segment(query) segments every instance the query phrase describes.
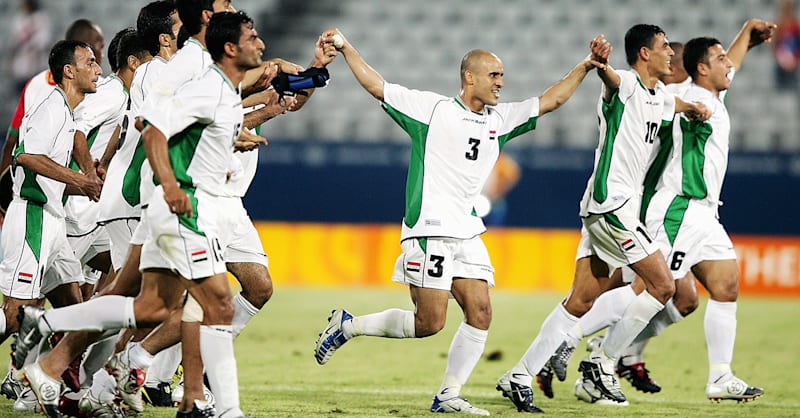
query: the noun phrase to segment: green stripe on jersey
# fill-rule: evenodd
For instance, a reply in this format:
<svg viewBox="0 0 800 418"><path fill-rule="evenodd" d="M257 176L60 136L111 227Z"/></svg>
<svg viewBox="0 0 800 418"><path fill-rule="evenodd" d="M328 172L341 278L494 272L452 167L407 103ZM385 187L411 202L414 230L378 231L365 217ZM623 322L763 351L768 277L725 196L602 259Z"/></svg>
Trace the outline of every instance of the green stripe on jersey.
<svg viewBox="0 0 800 418"><path fill-rule="evenodd" d="M200 141L203 131L211 124L205 124L196 122L177 134L171 137L168 142L169 156L173 171L177 180L182 188L194 188L194 181L188 173L188 170ZM158 184L157 180L153 180Z"/></svg>
<svg viewBox="0 0 800 418"><path fill-rule="evenodd" d="M418 243L423 252L423 253L427 253L427 238L417 238Z"/></svg>
<svg viewBox="0 0 800 418"><path fill-rule="evenodd" d="M664 217L664 228L668 238L670 245L673 245L678 232L679 231L690 200L688 197L680 196L676 196L670 204Z"/></svg>
<svg viewBox="0 0 800 418"><path fill-rule="evenodd" d="M508 133L499 136L498 141L501 152L505 144L505 143L518 136L535 129L538 120L538 116L530 118L524 123L517 126Z"/></svg>
<svg viewBox="0 0 800 418"><path fill-rule="evenodd" d="M643 184L643 194L640 211L640 221L645 222L647 209L652 198L656 192L656 187L672 154L673 146L673 137L672 132L673 122L669 121L663 120L660 128L658 134L660 142L660 147L656 156L653 162L648 169Z"/></svg>
<svg viewBox="0 0 800 418"><path fill-rule="evenodd" d="M689 121L681 118L680 122L683 137L681 161L683 177L682 178L682 191L683 195L693 198L702 199L707 196L707 186L704 179L703 172L705 160L705 146L713 130L711 123L696 121Z"/></svg>
<svg viewBox="0 0 800 418"><path fill-rule="evenodd" d="M26 200L44 205L48 202L48 198L39 184L38 185L37 178L38 174L34 171L28 168L23 166L24 178L23 182L20 188L20 197ZM21 154L25 153L25 148L24 143L20 143L14 151L14 156L15 160Z"/></svg>
<svg viewBox="0 0 800 418"><path fill-rule="evenodd" d="M43 206L36 204L26 203L26 218L25 241L28 246L31 249L38 263L40 256L42 240L43 220Z"/></svg>
<svg viewBox="0 0 800 418"><path fill-rule="evenodd" d="M418 222L421 212L424 178L424 164L426 141L429 128L429 125L420 122L406 115L384 102L382 107L390 117L410 136L412 145L406 186L405 201L406 200L404 222L410 229Z"/></svg>
<svg viewBox="0 0 800 418"><path fill-rule="evenodd" d="M130 163L124 174L121 193L124 199L129 205L133 207L141 203L140 189L141 181L141 170L146 158L146 153L143 142L143 138L139 137Z"/></svg>
<svg viewBox="0 0 800 418"><path fill-rule="evenodd" d="M606 121L606 131L603 145L596 169L593 190L593 198L597 203L604 203L608 196L607 181L611 163L615 138L619 130L625 106L619 98L619 90L616 90L608 103L604 101L602 105L603 116Z"/></svg>
<svg viewBox="0 0 800 418"><path fill-rule="evenodd" d="M198 210L198 203L197 199L195 195L196 188L192 187L186 187L181 189L187 193L190 200L192 209L192 215L193 216L189 217L185 214L179 216L179 223L183 225L187 228L196 233L202 236L205 236L205 233L199 229L198 223L197 223L199 215Z"/></svg>

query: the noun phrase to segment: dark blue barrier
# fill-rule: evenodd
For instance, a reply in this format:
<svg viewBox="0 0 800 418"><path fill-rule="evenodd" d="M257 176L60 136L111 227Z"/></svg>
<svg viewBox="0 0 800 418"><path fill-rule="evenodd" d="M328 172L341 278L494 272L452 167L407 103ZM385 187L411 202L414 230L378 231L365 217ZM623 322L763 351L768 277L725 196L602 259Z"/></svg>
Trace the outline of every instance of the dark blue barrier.
<svg viewBox="0 0 800 418"><path fill-rule="evenodd" d="M409 147L405 145L383 144L330 144L286 142L271 138L269 147L261 150L259 172L244 202L252 218L257 220L362 223L400 223L403 213L403 200ZM800 208L798 196L800 189L800 155L774 154L732 154L723 194L724 205L720 210L721 220L731 234L800 235L800 222L794 219ZM507 226L557 228L579 228L578 205L592 166L594 152L543 148L522 148L509 151L523 169L522 180L508 196Z"/></svg>

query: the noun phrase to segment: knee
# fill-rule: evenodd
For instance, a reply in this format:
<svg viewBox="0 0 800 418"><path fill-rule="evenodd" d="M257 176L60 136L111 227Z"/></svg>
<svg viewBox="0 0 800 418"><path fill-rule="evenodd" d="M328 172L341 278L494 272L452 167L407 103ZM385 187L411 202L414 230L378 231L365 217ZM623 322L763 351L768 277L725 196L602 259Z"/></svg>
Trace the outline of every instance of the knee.
<svg viewBox="0 0 800 418"><path fill-rule="evenodd" d="M434 335L443 329L447 318L443 315L421 315L417 312L415 315L415 336L418 338L422 338Z"/></svg>
<svg viewBox="0 0 800 418"><path fill-rule="evenodd" d="M696 293L695 293L690 296L683 296L679 297L677 293L673 299L673 303L680 314L684 317L688 316L692 313L698 308L699 304L699 299Z"/></svg>
<svg viewBox="0 0 800 418"><path fill-rule="evenodd" d="M137 327L139 328L156 326L167 320L170 314L170 309L161 301L145 301L137 299L134 300L134 313Z"/></svg>
<svg viewBox="0 0 800 418"><path fill-rule="evenodd" d="M733 276L723 282L709 288L709 293L712 299L721 302L735 302L738 298L738 276Z"/></svg>
<svg viewBox="0 0 800 418"><path fill-rule="evenodd" d="M242 286L241 294L245 299L257 309L261 309L271 298L273 294L273 285L269 275L267 272L266 276L263 276L257 280L250 281L247 286Z"/></svg>
<svg viewBox="0 0 800 418"><path fill-rule="evenodd" d="M675 293L676 287L673 279L669 276L669 280L663 280L654 284L648 288L648 292L662 303L666 303Z"/></svg>
<svg viewBox="0 0 800 418"><path fill-rule="evenodd" d="M488 330L491 323L492 317L492 309L490 303L485 303L475 308L467 314L466 319L467 324L478 329L484 330Z"/></svg>
<svg viewBox="0 0 800 418"><path fill-rule="evenodd" d="M234 305L231 297L223 297L213 303L207 303L203 304L203 312L204 314L203 323L209 325L231 325L234 314Z"/></svg>
<svg viewBox="0 0 800 418"><path fill-rule="evenodd" d="M564 307L567 312L576 317L581 317L585 314L592 308L595 298L581 297L581 295L570 295L564 303Z"/></svg>

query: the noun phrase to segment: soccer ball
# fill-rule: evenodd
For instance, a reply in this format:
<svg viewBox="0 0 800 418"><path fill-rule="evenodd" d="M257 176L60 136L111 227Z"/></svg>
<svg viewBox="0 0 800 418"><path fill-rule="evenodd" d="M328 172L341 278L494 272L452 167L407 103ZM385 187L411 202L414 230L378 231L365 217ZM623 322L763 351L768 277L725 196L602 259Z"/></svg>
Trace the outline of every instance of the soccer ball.
<svg viewBox="0 0 800 418"><path fill-rule="evenodd" d="M576 381L574 385L574 393L577 399L589 403L594 403L602 398L600 391L596 389L594 385L590 380L579 377Z"/></svg>

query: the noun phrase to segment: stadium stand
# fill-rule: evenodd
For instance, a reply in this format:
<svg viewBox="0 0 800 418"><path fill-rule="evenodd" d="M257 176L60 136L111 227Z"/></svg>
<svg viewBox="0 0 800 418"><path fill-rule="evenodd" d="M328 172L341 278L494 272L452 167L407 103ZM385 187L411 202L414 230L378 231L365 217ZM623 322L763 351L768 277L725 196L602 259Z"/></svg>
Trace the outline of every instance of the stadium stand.
<svg viewBox="0 0 800 418"><path fill-rule="evenodd" d="M494 50L504 61L506 73L503 100L517 100L539 93L567 72L587 51L588 39L601 32L616 46L611 64L624 69L623 31L636 22L653 22L665 28L671 40L685 41L694 36L713 35L728 43L748 16L772 19L777 7L777 0L711 0L697 1L569 0L509 0L493 2L474 0L340 0L333 2L318 0L235 0L235 5L253 15L267 44L267 56L278 56L303 64L310 62L313 43L322 29L337 26L387 80L416 88L433 90L446 95L456 95L459 83L457 70L461 56L472 47ZM332 64L332 90L319 94L298 116L271 121L266 136L283 140L358 142L385 141L400 143L408 140L379 110L376 102L358 87L344 64ZM732 91L730 105L733 133L730 147L737 151L800 151L798 93L775 91L772 81L773 58L768 47L752 51ZM554 147L572 149L591 149L597 144L595 108L600 83L592 75L562 110L542 120L532 138L522 141L514 147ZM138 10L146 1L112 0L42 0L60 34L74 18L87 17L101 24L107 37L131 23ZM0 23L5 29L14 15L17 1L0 0ZM3 100L0 121L9 121L15 99ZM0 94L14 95L8 83L0 83ZM3 56L8 56L8 45L2 45Z"/></svg>

